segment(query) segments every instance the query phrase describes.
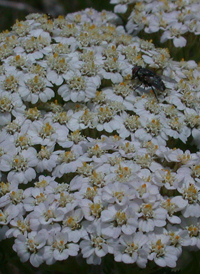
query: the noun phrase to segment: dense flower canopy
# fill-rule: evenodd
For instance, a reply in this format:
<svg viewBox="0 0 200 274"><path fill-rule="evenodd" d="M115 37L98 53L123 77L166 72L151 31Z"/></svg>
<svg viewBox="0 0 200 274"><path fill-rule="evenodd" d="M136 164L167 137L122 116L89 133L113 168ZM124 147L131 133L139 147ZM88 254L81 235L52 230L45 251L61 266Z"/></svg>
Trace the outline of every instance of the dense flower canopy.
<svg viewBox="0 0 200 274"><path fill-rule="evenodd" d="M0 57L2 61L0 68L0 169L1 173L0 194L0 239L15 237L13 248L23 262L30 261L33 266L37 267L44 262L49 265L80 254L86 259L88 264L100 264L104 255L113 254L114 261L135 264L144 269L148 261L154 261L157 266L174 268L186 250L195 250L200 248L200 152L195 153L200 146L200 93L199 89L200 75L200 67L193 61L173 61L167 49L155 48L151 41L146 41L129 35L120 24L118 17L109 11L98 12L92 9L87 10L54 19L50 19L47 15L35 14L28 15L25 21L16 22L11 31L6 31L0 34ZM166 77L162 78L166 87L164 92L156 91L157 99L151 91L151 87L146 87L132 77L132 68L137 65L146 68Z"/></svg>
<svg viewBox="0 0 200 274"><path fill-rule="evenodd" d="M129 16L126 26L128 32L136 34L142 30L146 33L150 34L157 33L160 35L160 40L162 43L168 40L172 40L175 47L185 47L189 38L188 42L193 44L193 38L196 42L196 38L200 35L200 4L198 0L169 0L171 1L163 0L142 0L138 1L134 0L111 0L110 3L115 5L114 9L115 13L124 14L128 14Z"/></svg>

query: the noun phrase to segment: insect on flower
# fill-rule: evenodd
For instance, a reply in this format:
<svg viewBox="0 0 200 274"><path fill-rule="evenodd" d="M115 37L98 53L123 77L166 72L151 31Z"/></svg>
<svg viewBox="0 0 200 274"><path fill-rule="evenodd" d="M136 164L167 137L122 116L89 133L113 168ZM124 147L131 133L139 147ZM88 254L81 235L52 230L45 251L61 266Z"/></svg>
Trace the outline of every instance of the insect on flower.
<svg viewBox="0 0 200 274"><path fill-rule="evenodd" d="M145 68L143 68L140 66L134 66L132 70L132 79L133 79L137 78L141 82L136 88L140 87L143 83L146 86L151 87L156 98L158 101L156 90L158 90L162 92L165 91L166 88L164 83L163 83L162 79L169 82L176 83L176 81L168 77L159 75L149 69Z"/></svg>

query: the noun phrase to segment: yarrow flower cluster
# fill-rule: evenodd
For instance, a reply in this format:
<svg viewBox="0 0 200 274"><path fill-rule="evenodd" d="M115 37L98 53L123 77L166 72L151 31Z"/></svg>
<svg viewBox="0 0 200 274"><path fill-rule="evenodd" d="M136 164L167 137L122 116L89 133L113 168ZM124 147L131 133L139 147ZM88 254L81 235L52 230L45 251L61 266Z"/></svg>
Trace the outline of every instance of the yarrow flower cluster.
<svg viewBox="0 0 200 274"><path fill-rule="evenodd" d="M175 47L185 47L186 43L194 45L200 33L200 4L198 0L169 0L171 1L161 0L157 1L153 0L144 0L140 1L130 0L110 0L110 4L115 4L114 12L124 15L128 15L128 21L126 27L128 32L136 34L142 30L148 34L157 33L161 43L165 42L168 40L172 40Z"/></svg>
<svg viewBox="0 0 200 274"><path fill-rule="evenodd" d="M47 15L33 14L28 15L26 21L16 22L11 31L0 33L0 56L2 61L0 68L0 169L1 173L0 194L0 239L15 237L13 248L23 262L30 261L35 268L44 262L49 265L66 259L71 256L81 255L90 264L101 264L102 258L111 253L115 261L130 264L136 263L140 268L145 268L148 262L152 261L159 266L174 268L187 250L200 249L200 153L195 151L200 145L200 93L199 89L200 67L193 61L173 61L166 49L155 48L152 43L127 34L121 25L116 28L117 16L109 11L98 12L92 9L87 10L50 20ZM132 68L136 65L149 68L174 79L177 83L165 82L166 90L155 97L150 88L138 87L138 81L131 78Z"/></svg>

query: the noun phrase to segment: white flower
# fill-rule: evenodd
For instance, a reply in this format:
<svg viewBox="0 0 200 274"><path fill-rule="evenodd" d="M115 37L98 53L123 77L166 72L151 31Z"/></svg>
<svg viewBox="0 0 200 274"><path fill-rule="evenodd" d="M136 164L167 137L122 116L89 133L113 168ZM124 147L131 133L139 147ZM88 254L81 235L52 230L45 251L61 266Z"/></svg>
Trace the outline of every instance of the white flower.
<svg viewBox="0 0 200 274"><path fill-rule="evenodd" d="M58 260L59 261L65 260L70 256L76 256L78 253L79 249L79 245L77 244L71 243L68 238L68 234L67 233L59 232L56 233L52 231L48 237L47 244L44 248L44 259L48 265L50 265L54 263Z"/></svg>
<svg viewBox="0 0 200 274"><path fill-rule="evenodd" d="M120 102L127 108L125 109L133 110L134 108L133 101L134 103L135 97L133 91L133 89L130 84L125 83L127 82L123 82L116 85L111 89L112 88L105 88L103 91L103 93L108 100Z"/></svg>
<svg viewBox="0 0 200 274"><path fill-rule="evenodd" d="M182 230L181 228L173 226L170 224L169 224L165 233L166 235L170 236L170 239L171 245L175 247L177 251L177 255L180 256L182 252L182 246L189 246L191 244L191 240L189 236L187 231L186 230Z"/></svg>
<svg viewBox="0 0 200 274"><path fill-rule="evenodd" d="M188 218L189 217L200 217L200 204L199 206L200 195L199 190L200 188L195 185L195 183L191 182L186 180L182 185L182 186L178 188L178 190L182 195L182 196L186 203L185 207L182 209L182 213L184 217Z"/></svg>
<svg viewBox="0 0 200 274"><path fill-rule="evenodd" d="M54 124L53 125L48 122L43 121L39 120L41 121L34 121L31 125L29 129L28 133L31 138L33 144L40 144L44 146L48 146L50 147L54 145L55 145L56 141L57 141L58 135L56 131L57 128L59 127ZM64 131L66 135L68 131L66 127Z"/></svg>
<svg viewBox="0 0 200 274"><path fill-rule="evenodd" d="M34 210L35 206L46 201L47 201L48 204L51 204L54 200L55 197L54 194L48 193L47 195L45 192L42 188L29 188L24 191L24 195L25 197L23 201L24 209L29 212Z"/></svg>
<svg viewBox="0 0 200 274"><path fill-rule="evenodd" d="M190 166L198 161L198 158L196 154L194 153L192 153L188 150L187 149L184 153L181 149L175 149L173 150L169 150L165 152L164 153L164 157L169 161L178 162L182 164L183 165Z"/></svg>
<svg viewBox="0 0 200 274"><path fill-rule="evenodd" d="M102 233L115 239L119 237L121 234L130 235L136 231L138 224L137 217L132 207L127 207L125 206L121 207L117 205L113 206L114 205L110 205L109 207L108 205L108 209L103 210L101 214L101 219L103 223L102 226Z"/></svg>
<svg viewBox="0 0 200 274"><path fill-rule="evenodd" d="M83 213L81 208L79 208L68 212L65 216L63 220L63 227L62 232L67 233L69 236L70 241L72 241L76 243L82 238L82 239L86 238L88 234L84 227L83 227L81 223L83 219Z"/></svg>
<svg viewBox="0 0 200 274"><path fill-rule="evenodd" d="M148 117L142 116L140 120L142 126L141 129L137 130L135 134L135 137L142 141L146 141L155 140L157 141L159 145L165 145L168 138L167 135L167 126L166 122L163 118L162 116L157 116L149 114Z"/></svg>
<svg viewBox="0 0 200 274"><path fill-rule="evenodd" d="M167 129L166 132L168 135L169 136L174 138L175 139L179 138L179 139L185 143L187 141L188 137L191 133L189 128L188 128L184 122L184 117L182 116L183 117L179 117L168 119L167 122L170 128Z"/></svg>
<svg viewBox="0 0 200 274"><path fill-rule="evenodd" d="M43 203L41 203L37 206L35 206L34 210L31 214L31 226L33 230L38 229L35 227L39 227L41 223L43 225L49 224L53 222L58 222L62 220L63 220L64 215L63 211L55 206L55 204L49 205L46 201Z"/></svg>
<svg viewBox="0 0 200 274"><path fill-rule="evenodd" d="M22 234L26 235L30 230L30 215L27 215L24 219L22 215L20 215L14 218L14 219L10 221L12 228L11 228L6 232L6 236L9 238L13 236L14 236L16 239L18 235Z"/></svg>
<svg viewBox="0 0 200 274"><path fill-rule="evenodd" d="M101 228L101 223L99 222L95 222L97 223L93 223L93 225L89 226L88 229L89 235L87 239L81 241L80 244L81 251L83 258L87 258L87 263L90 264L96 264L94 265L100 264L102 260L101 258L105 256L105 255L109 253L113 254L113 241L104 235L104 234Z"/></svg>
<svg viewBox="0 0 200 274"><path fill-rule="evenodd" d="M52 174L52 175L60 178L63 174L67 173L74 172L76 171L78 167L82 166L82 161L83 163L84 159L83 157L83 162L80 156L79 158L78 155L71 150L72 151L65 151L67 152L61 151L60 152L58 156L57 161L58 165L55 168Z"/></svg>
<svg viewBox="0 0 200 274"><path fill-rule="evenodd" d="M159 203L158 201L153 203L149 202L143 203L142 202L140 199L137 203L132 204L132 210L135 212L139 219L138 220L139 224L138 225L140 231L147 232L152 231L156 228L154 227L164 227L166 223L167 212L166 209L159 207Z"/></svg>
<svg viewBox="0 0 200 274"><path fill-rule="evenodd" d="M95 219L99 219L102 213L103 208L103 204L99 196L95 196L93 200L94 201L92 201L88 199L84 199L84 197L81 201L81 206L85 219L90 221L94 221Z"/></svg>
<svg viewBox="0 0 200 274"><path fill-rule="evenodd" d="M157 186L145 181L142 181L145 179L142 175L140 174L145 175L145 173L150 176L150 175L148 171L150 170L146 170L146 173L144 169L142 169L138 176L143 179L143 180L141 180L139 179L134 181L134 187L136 191L136 196L137 198L146 200L151 201L156 201L159 195L159 190Z"/></svg>
<svg viewBox="0 0 200 274"><path fill-rule="evenodd" d="M0 93L0 108L1 112L0 117L0 125L2 126L8 124L10 121L11 123L11 114L15 116L16 117L21 114L22 114L25 109L25 105L23 104L22 100L19 95L20 94L14 93L10 94L10 93L6 91Z"/></svg>
<svg viewBox="0 0 200 274"><path fill-rule="evenodd" d="M20 54L26 52L28 59L34 62L35 60L43 58L44 55L48 55L51 50L51 48L47 47L46 46L50 44L50 42L51 38L49 33L48 32L44 32L42 29L38 29L38 30L31 31L31 36L27 37L24 40L22 44L24 46L19 46L15 48L15 52L16 54Z"/></svg>
<svg viewBox="0 0 200 274"><path fill-rule="evenodd" d="M186 121L188 125L191 129L193 138L194 138L194 143L199 147L200 145L199 140L200 132L199 128L200 122L200 118L198 112L197 113L194 109L186 108L185 113L185 115Z"/></svg>
<svg viewBox="0 0 200 274"><path fill-rule="evenodd" d="M124 185L118 182L114 182L116 183L106 185L103 189L102 196L102 200L106 201L110 203L115 203L122 206L127 205L131 202L129 201L132 200L135 198L135 191L127 186L128 185Z"/></svg>
<svg viewBox="0 0 200 274"><path fill-rule="evenodd" d="M74 75L73 75L68 79L67 80L67 84L62 85L58 90L58 94L62 97L64 101L67 101L72 100L72 102L76 102L87 101L90 99L95 97L95 93L97 88L95 81L90 77L84 77L80 75L76 74Z"/></svg>
<svg viewBox="0 0 200 274"><path fill-rule="evenodd" d="M40 151L39 151L37 155L38 161L38 163L36 167L37 172L41 173L42 172L45 170L52 171L52 170L56 165L56 161L58 157L56 153L53 153L53 148L48 148L44 146L42 146Z"/></svg>
<svg viewBox="0 0 200 274"><path fill-rule="evenodd" d="M9 205L7 206L2 210L0 210L0 224L2 225L6 225L20 213L18 208L13 205Z"/></svg>
<svg viewBox="0 0 200 274"><path fill-rule="evenodd" d="M200 226L199 219L195 217L191 217L187 218L182 217L181 220L182 220L181 225L182 228L187 231L190 241L189 243L185 242L189 245L187 246L192 246L195 251L196 247L200 248Z"/></svg>
<svg viewBox="0 0 200 274"><path fill-rule="evenodd" d="M137 265L141 268L145 268L147 263L147 259L149 252L149 248L147 243L148 241L148 237L141 232L137 232L132 235L128 236L129 235L124 235L120 237L118 245L115 247L114 251L114 255L115 261L119 262L121 261L125 263L132 264L136 262Z"/></svg>
<svg viewBox="0 0 200 274"><path fill-rule="evenodd" d="M59 208L60 209L65 213L67 213L75 208L79 203L78 195L74 195L73 193L69 193L68 191L64 191L55 195L55 199Z"/></svg>
<svg viewBox="0 0 200 274"><path fill-rule="evenodd" d="M180 196L175 196L177 197L168 198L162 202L162 207L164 208L168 211L167 218L168 219L170 223L174 224L175 223L181 223L181 219L177 216L176 216L173 214L184 209L187 205L187 201L186 201Z"/></svg>
<svg viewBox="0 0 200 274"><path fill-rule="evenodd" d="M116 113L113 109L112 111L112 107L106 106L104 107L100 107L99 112L98 110L97 117L98 121L96 127L98 131L102 131L104 130L109 133L110 133L116 130L119 130L121 126L120 120L121 120L119 115L116 115Z"/></svg>
<svg viewBox="0 0 200 274"><path fill-rule="evenodd" d="M174 46L177 47L183 47L185 46L187 41L186 40L185 38L180 35L183 34L187 32L188 30L188 28L184 25L181 23L175 23L171 25L170 24L169 30L166 30L161 37L161 41L162 43L169 39L173 39Z"/></svg>
<svg viewBox="0 0 200 274"><path fill-rule="evenodd" d="M170 237L165 235L161 234L150 233L148 236L149 240L149 244L150 250L148 258L150 260L154 260L154 262L158 265L162 267L169 267L173 268L176 266L176 262L178 258L176 248L172 246L170 246L170 241L169 243Z"/></svg>
<svg viewBox="0 0 200 274"><path fill-rule="evenodd" d="M59 54L55 52L54 54L49 56L47 60L47 63L45 63L45 66L47 66L47 79L54 84L58 85L58 86L62 84L65 79L68 79L73 76L73 75L77 70L81 66L82 62L78 60L78 56L74 53L68 53L70 54L60 56Z"/></svg>
<svg viewBox="0 0 200 274"><path fill-rule="evenodd" d="M47 231L44 229L37 232L36 231L28 233L27 236L23 235L18 235L12 248L16 251L22 262L25 262L29 260L34 267L38 267L40 265L44 262L43 255L43 247L45 246L47 237L48 237Z"/></svg>
<svg viewBox="0 0 200 274"><path fill-rule="evenodd" d="M27 75L23 75L21 80L19 83L20 87L19 88L19 93L23 99L25 101L32 102L30 103L35 104L39 99L43 102L46 102L51 99L54 95L54 91L50 88L48 87L52 87L52 84L45 79L42 78L42 77L35 75L37 76L31 75L33 76Z"/></svg>
<svg viewBox="0 0 200 274"><path fill-rule="evenodd" d="M36 177L36 173L33 167L37 166L36 150L31 147L26 150L23 150L19 153L15 155L3 155L2 158L1 166L1 170L8 171L9 171L8 176L8 181L12 183L18 184L23 183L25 184L30 181Z"/></svg>
<svg viewBox="0 0 200 274"><path fill-rule="evenodd" d="M116 13L122 13L122 14L126 12L129 4L133 3L135 1L133 0L111 0L110 2L111 4L115 4L114 11Z"/></svg>
<svg viewBox="0 0 200 274"><path fill-rule="evenodd" d="M78 130L82 130L88 127L91 128L95 127L94 126L94 123L95 117L93 113L87 109L84 110L80 109L80 111L75 112L70 118L68 126L70 130L74 131Z"/></svg>
<svg viewBox="0 0 200 274"><path fill-rule="evenodd" d="M154 183L155 184L161 187L163 186L167 189L176 189L181 182L182 184L183 177L178 176L176 173L171 171L172 170L167 169L167 170L162 169L160 170L156 170L152 179Z"/></svg>
<svg viewBox="0 0 200 274"><path fill-rule="evenodd" d="M119 70L119 65L115 59L116 58L109 58L104 64L105 69L101 69L100 72L101 77L105 79L110 79L114 84L119 83L123 81L123 79L120 73L119 72L115 72L115 70Z"/></svg>

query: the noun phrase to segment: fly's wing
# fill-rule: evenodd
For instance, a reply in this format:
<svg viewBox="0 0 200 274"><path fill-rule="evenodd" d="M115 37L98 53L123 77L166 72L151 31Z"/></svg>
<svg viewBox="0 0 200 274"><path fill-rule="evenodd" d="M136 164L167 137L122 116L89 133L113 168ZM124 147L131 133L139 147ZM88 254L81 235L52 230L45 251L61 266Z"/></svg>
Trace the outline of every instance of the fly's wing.
<svg viewBox="0 0 200 274"><path fill-rule="evenodd" d="M153 87L158 90L163 91L166 89L166 88L162 80L161 80L160 76L157 75L155 73L153 77L152 76L150 77L146 76L145 78L145 81L148 85Z"/></svg>
<svg viewBox="0 0 200 274"><path fill-rule="evenodd" d="M163 81L161 80L172 83L176 83L178 82L170 77L163 75L157 74L154 72L148 69L144 68L143 68L139 70L139 74L143 75L145 78L145 76L150 77L155 77L160 78L160 81Z"/></svg>
<svg viewBox="0 0 200 274"><path fill-rule="evenodd" d="M163 81L164 81L172 83L177 83L177 81L167 76L163 75L159 75Z"/></svg>

